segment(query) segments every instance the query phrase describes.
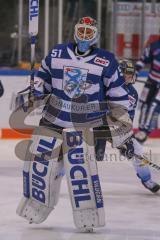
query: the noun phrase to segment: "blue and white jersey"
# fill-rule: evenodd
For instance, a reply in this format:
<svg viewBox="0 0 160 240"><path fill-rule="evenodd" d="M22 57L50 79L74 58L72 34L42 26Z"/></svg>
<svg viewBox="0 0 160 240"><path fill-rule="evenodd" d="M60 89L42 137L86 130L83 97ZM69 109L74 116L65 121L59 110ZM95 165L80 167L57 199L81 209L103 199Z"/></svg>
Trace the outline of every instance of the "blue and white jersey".
<svg viewBox="0 0 160 240"><path fill-rule="evenodd" d="M144 49L144 52L139 61L137 61L136 65L136 69L139 71L141 69L146 65L144 64L150 64L150 69L149 74L148 76L150 80L155 81L159 83L160 83L160 40L159 40L150 44L148 47Z"/></svg>
<svg viewBox="0 0 160 240"><path fill-rule="evenodd" d="M128 113L132 121L133 121L135 114L135 110L137 105L138 99L138 94L136 90L133 86L132 84L127 84L129 85L125 85L125 88L128 93L128 97L129 103Z"/></svg>
<svg viewBox="0 0 160 240"><path fill-rule="evenodd" d="M124 79L119 77L118 63L113 54L102 49L94 48L88 56L77 56L74 50L75 46L71 43L67 44L58 44L52 49L46 58L42 60L41 66L37 74L38 77L44 80L44 88L46 92L51 94L51 99L45 112L44 118L56 125L63 127L72 127L74 121L79 123L87 121L91 121L98 117L101 117L105 115L107 111L107 107L100 110L99 104L106 100L110 102L119 104L128 109L129 107L128 93L124 87ZM86 114L82 113L86 112Z"/></svg>

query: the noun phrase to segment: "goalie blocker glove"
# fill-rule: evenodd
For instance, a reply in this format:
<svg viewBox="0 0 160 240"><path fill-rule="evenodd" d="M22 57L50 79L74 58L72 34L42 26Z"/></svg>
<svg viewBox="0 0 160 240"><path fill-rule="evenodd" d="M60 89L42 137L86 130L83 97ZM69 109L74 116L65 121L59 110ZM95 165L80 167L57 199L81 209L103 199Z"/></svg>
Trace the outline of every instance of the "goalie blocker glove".
<svg viewBox="0 0 160 240"><path fill-rule="evenodd" d="M35 77L33 93L33 95L30 99L31 87L32 86L29 86L23 90L17 93L12 100L14 102L12 106L13 106L13 110L17 110L18 108L22 107L24 112L27 112L30 106L28 103L30 100L34 102L34 101L43 99L49 93L46 90L44 85L43 84L43 80Z"/></svg>

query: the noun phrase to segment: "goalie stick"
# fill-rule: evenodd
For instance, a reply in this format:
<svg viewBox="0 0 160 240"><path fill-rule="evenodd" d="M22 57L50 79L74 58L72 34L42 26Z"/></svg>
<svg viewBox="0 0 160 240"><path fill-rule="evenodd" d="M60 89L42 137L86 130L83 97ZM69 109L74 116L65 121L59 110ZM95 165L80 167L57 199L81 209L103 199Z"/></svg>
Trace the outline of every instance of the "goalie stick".
<svg viewBox="0 0 160 240"><path fill-rule="evenodd" d="M31 40L31 58L30 62L31 66L30 85L30 90L29 99L29 105L32 106L33 104L32 100L30 99L33 97L34 93L34 80L35 68L34 70L35 62L35 53L36 37L38 33L38 27L39 9L39 0L29 0L29 33Z"/></svg>
<svg viewBox="0 0 160 240"><path fill-rule="evenodd" d="M133 155L142 161L141 167L142 166L148 164L148 165L157 170L160 171L160 166L159 166L151 161L145 156L141 156L136 154Z"/></svg>

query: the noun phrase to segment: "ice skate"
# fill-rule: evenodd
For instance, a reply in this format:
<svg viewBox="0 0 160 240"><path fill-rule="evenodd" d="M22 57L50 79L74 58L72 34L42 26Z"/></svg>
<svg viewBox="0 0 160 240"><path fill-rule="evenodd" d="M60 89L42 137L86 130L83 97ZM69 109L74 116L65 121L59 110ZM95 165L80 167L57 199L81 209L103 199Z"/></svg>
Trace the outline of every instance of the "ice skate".
<svg viewBox="0 0 160 240"><path fill-rule="evenodd" d="M142 181L142 185L143 184L145 188L149 189L152 193L157 193L160 189L160 185L155 182L151 180L149 180L145 182Z"/></svg>
<svg viewBox="0 0 160 240"><path fill-rule="evenodd" d="M137 139L138 142L143 143L147 140L147 136L148 136L146 132L142 131L138 131L134 136L136 140Z"/></svg>

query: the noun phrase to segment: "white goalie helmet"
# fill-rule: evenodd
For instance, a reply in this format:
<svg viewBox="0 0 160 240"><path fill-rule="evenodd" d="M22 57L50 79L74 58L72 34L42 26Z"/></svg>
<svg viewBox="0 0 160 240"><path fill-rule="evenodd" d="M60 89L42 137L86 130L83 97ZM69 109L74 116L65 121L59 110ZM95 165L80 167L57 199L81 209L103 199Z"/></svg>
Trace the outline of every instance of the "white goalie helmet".
<svg viewBox="0 0 160 240"><path fill-rule="evenodd" d="M74 37L75 40L77 44L79 52L86 52L90 47L91 46L97 43L98 39L98 34L97 21L94 19L90 17L82 17L75 26Z"/></svg>

